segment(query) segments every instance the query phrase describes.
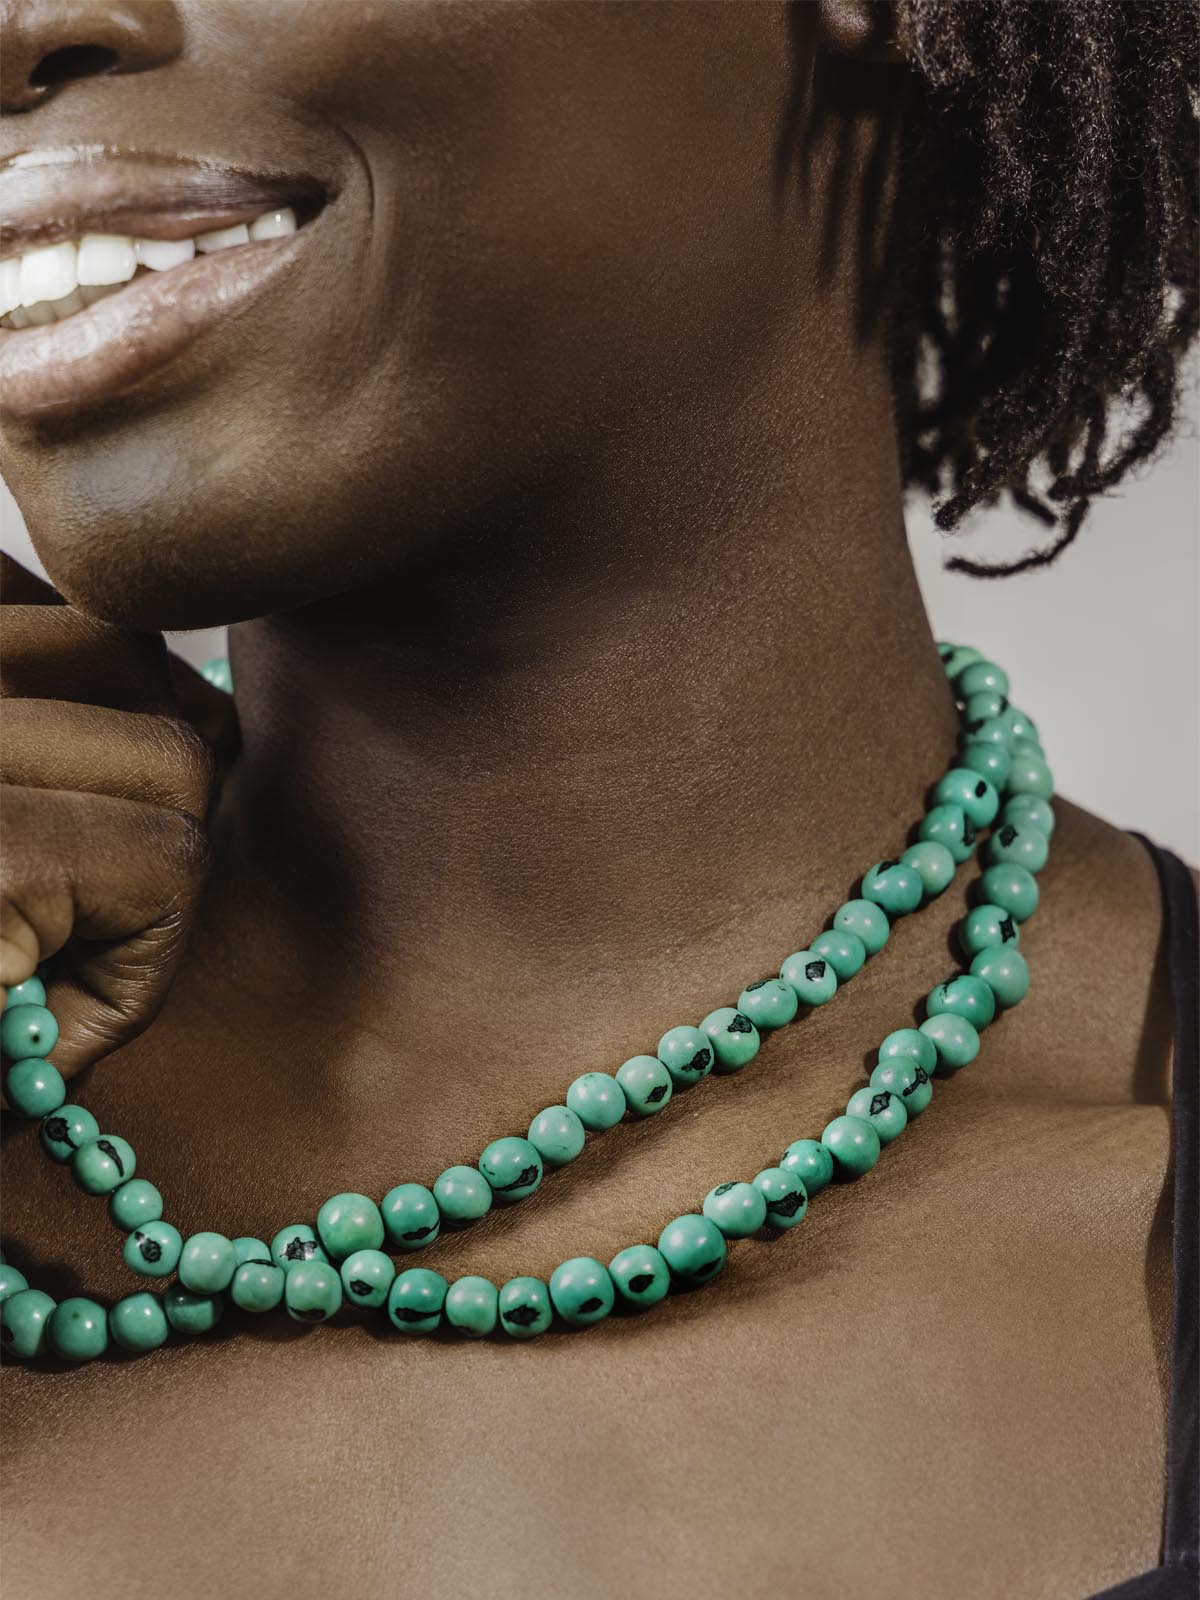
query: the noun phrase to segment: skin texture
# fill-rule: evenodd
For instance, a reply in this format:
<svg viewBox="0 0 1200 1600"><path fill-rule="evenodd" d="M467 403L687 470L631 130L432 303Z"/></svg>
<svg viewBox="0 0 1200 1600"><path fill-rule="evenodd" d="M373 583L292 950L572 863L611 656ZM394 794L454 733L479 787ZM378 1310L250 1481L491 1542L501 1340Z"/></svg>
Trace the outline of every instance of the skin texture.
<svg viewBox="0 0 1200 1600"><path fill-rule="evenodd" d="M0 432L0 461L53 581L70 605L113 626L146 630L229 621L241 740L208 818L212 855L185 954L150 1028L77 1075L82 1100L132 1142L178 1227L269 1235L334 1192L431 1178L560 1098L571 1077L649 1048L668 1024L700 1017L813 937L868 863L899 847L953 746L957 722L906 551L879 314L888 240L889 138L901 77L868 9L764 6L161 3L142 7L136 72L80 81L25 107L11 37L36 62L55 29L115 27L106 4L80 18L35 2L8 19L4 151L94 136L312 171L338 191L301 270L185 361L93 416ZM768 1595L802 1572L812 1596L1080 1596L1154 1563L1158 1556L1169 1301L1169 1033L1156 876L1139 843L1064 800L1027 950L1035 988L868 1180L823 1196L795 1234L737 1250L718 1288L535 1345L397 1342L380 1319L308 1331L273 1318L139 1360L4 1371L7 1585L39 1599L72 1593L84 1561L94 1595L211 1594L236 1550L239 1589L257 1596L518 1593L553 1576L562 1594ZM971 868L828 1008L772 1039L745 1073L681 1094L653 1121L607 1133L525 1204L437 1246L429 1265L504 1278L648 1238L724 1178L752 1175L841 1109L872 1049L958 961L948 935L965 907ZM6 1146L4 1248L52 1292L128 1293L111 1226L25 1138ZM1035 719L1037 685L1013 686Z"/></svg>

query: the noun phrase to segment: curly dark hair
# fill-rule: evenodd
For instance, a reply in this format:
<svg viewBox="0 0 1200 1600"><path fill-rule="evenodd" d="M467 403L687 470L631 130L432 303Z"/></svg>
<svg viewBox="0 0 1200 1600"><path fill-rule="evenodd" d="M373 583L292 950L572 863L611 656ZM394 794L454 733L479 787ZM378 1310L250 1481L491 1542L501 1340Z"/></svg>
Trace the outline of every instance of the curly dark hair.
<svg viewBox="0 0 1200 1600"><path fill-rule="evenodd" d="M949 531L973 508L1008 492L1018 506L1055 530L1053 541L1013 562L991 565L954 556L947 566L986 578L1048 564L1075 538L1091 501L1164 446L1176 423L1183 355L1198 325L1198 19L1196 0L894 0L897 41L917 74L902 119L890 345L905 482L934 496L936 525ZM1030 481L1035 473L1050 478L1040 493Z"/></svg>

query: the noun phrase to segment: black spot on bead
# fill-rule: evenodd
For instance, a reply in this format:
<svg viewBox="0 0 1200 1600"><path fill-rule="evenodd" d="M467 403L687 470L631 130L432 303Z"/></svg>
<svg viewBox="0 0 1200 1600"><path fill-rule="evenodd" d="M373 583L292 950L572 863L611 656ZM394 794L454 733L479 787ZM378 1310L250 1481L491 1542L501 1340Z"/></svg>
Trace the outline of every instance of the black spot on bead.
<svg viewBox="0 0 1200 1600"><path fill-rule="evenodd" d="M319 1307L300 1310L296 1313L302 1320L316 1322L325 1320L325 1314Z"/></svg>
<svg viewBox="0 0 1200 1600"><path fill-rule="evenodd" d="M662 1084L657 1086L648 1093L647 1100L653 1103L659 1103L668 1092L669 1085Z"/></svg>
<svg viewBox="0 0 1200 1600"><path fill-rule="evenodd" d="M713 1193L716 1195L722 1195L732 1190L735 1186L735 1182L728 1182L717 1186Z"/></svg>
<svg viewBox="0 0 1200 1600"><path fill-rule="evenodd" d="M872 1097L868 1113L873 1116L886 1111L891 1099L890 1091L881 1091Z"/></svg>
<svg viewBox="0 0 1200 1600"><path fill-rule="evenodd" d="M628 1291L635 1294L641 1294L651 1287L655 1280L655 1275L651 1273L636 1274L628 1283Z"/></svg>
<svg viewBox="0 0 1200 1600"><path fill-rule="evenodd" d="M721 1267L721 1258L715 1258L711 1261L702 1264L695 1268L691 1276L698 1280L710 1276Z"/></svg>
<svg viewBox="0 0 1200 1600"><path fill-rule="evenodd" d="M394 1321L413 1324L432 1320L436 1314L428 1310L417 1307L398 1306L393 1308L391 1314Z"/></svg>
<svg viewBox="0 0 1200 1600"><path fill-rule="evenodd" d="M307 1261L315 1255L318 1246L315 1241L297 1236L289 1240L283 1252L286 1260L291 1261Z"/></svg>
<svg viewBox="0 0 1200 1600"><path fill-rule="evenodd" d="M980 779L976 786L975 793L977 797L983 797L987 791L987 784L984 779Z"/></svg>
<svg viewBox="0 0 1200 1600"><path fill-rule="evenodd" d="M964 814L963 839L965 844L969 847L973 846L976 840L977 835L974 825L969 817Z"/></svg>
<svg viewBox="0 0 1200 1600"><path fill-rule="evenodd" d="M876 869L877 875L900 864L897 858L890 859L881 861Z"/></svg>
<svg viewBox="0 0 1200 1600"><path fill-rule="evenodd" d="M760 989L767 983L773 981L771 978L757 981L746 986L747 992L754 992Z"/></svg>
<svg viewBox="0 0 1200 1600"><path fill-rule="evenodd" d="M1010 823L1004 825L999 832L999 841L1003 847L1007 847L1011 845L1017 837L1017 828Z"/></svg>
<svg viewBox="0 0 1200 1600"><path fill-rule="evenodd" d="M371 1285L362 1280L351 1280L349 1287L352 1293L363 1298L371 1293Z"/></svg>
<svg viewBox="0 0 1200 1600"><path fill-rule="evenodd" d="M121 1177L124 1178L124 1167L120 1155L112 1143L108 1139L100 1138L97 1142L98 1147L113 1160Z"/></svg>
<svg viewBox="0 0 1200 1600"><path fill-rule="evenodd" d="M430 1225L408 1231L401 1235L403 1241L417 1241L425 1239L431 1236L436 1230L436 1225Z"/></svg>
<svg viewBox="0 0 1200 1600"><path fill-rule="evenodd" d="M1000 698L1000 713L1003 714L1008 708L1010 703L1007 696L1002 695Z"/></svg>
<svg viewBox="0 0 1200 1600"><path fill-rule="evenodd" d="M805 976L807 980L813 982L818 981L824 976L826 969L826 962L822 960L817 960L805 964Z"/></svg>
<svg viewBox="0 0 1200 1600"><path fill-rule="evenodd" d="M540 1175L537 1165L530 1165L522 1170L516 1178L507 1184L498 1187L498 1192L505 1192L534 1184Z"/></svg>
<svg viewBox="0 0 1200 1600"><path fill-rule="evenodd" d="M161 1259L162 1251L160 1243L141 1231L135 1231L135 1237L137 1249L145 1261L153 1263Z"/></svg>
<svg viewBox="0 0 1200 1600"><path fill-rule="evenodd" d="M67 1119L61 1116L53 1116L46 1119L44 1123L45 1136L52 1142L73 1144L69 1137L69 1128Z"/></svg>
<svg viewBox="0 0 1200 1600"><path fill-rule="evenodd" d="M582 1314L589 1314L603 1308L604 1302L599 1296L592 1296L578 1307L578 1312Z"/></svg>
<svg viewBox="0 0 1200 1600"><path fill-rule="evenodd" d="M541 1313L537 1307L524 1303L502 1313L502 1320L520 1327L527 1327L537 1321Z"/></svg>
<svg viewBox="0 0 1200 1600"><path fill-rule="evenodd" d="M923 1065L917 1064L915 1072L915 1078L913 1087L929 1082L929 1076Z"/></svg>
<svg viewBox="0 0 1200 1600"><path fill-rule="evenodd" d="M708 1069L712 1058L712 1051L707 1047L703 1047L697 1051L691 1060L678 1069L690 1072L703 1072Z"/></svg>
<svg viewBox="0 0 1200 1600"><path fill-rule="evenodd" d="M726 1032L733 1034L748 1034L754 1026L747 1017L738 1012L728 1025Z"/></svg>
<svg viewBox="0 0 1200 1600"><path fill-rule="evenodd" d="M773 1202L768 1206L768 1215L775 1214L789 1218L793 1217L805 1205L805 1196L797 1190Z"/></svg>
<svg viewBox="0 0 1200 1600"><path fill-rule="evenodd" d="M999 923L999 931L1001 936L1002 942L1010 942L1016 939L1016 929L1011 915L1006 915Z"/></svg>
<svg viewBox="0 0 1200 1600"><path fill-rule="evenodd" d="M969 733L977 732L982 726L986 719L982 718L978 718L966 725L966 731Z"/></svg>

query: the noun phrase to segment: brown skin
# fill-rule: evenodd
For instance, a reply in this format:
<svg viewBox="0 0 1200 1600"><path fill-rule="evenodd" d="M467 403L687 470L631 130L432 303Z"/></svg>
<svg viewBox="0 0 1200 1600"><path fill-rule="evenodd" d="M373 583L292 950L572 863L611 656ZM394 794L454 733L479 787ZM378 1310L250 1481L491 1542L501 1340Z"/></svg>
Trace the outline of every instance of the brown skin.
<svg viewBox="0 0 1200 1600"><path fill-rule="evenodd" d="M955 717L906 550L877 304L887 237L886 135L904 77L857 6L740 6L205 4L142 6L144 63L137 77L74 83L5 131L7 144L76 142L100 122L121 142L210 149L214 96L229 108L218 154L304 166L338 181L343 243L215 337L204 374L162 375L95 418L0 435L0 460L53 580L74 608L138 630L251 618L230 631L243 747L221 785L192 936L152 1026L80 1075L79 1097L132 1142L178 1227L268 1235L336 1191L432 1177L560 1098L570 1077L647 1049L670 1022L701 1016L813 936L868 862L901 844L955 738ZM6 1586L40 1600L69 1594L85 1561L92 1593L285 1596L492 1593L766 1595L799 1578L811 1596L1080 1596L1158 1559L1169 1303L1169 1028L1156 875L1138 842L1063 801L1039 913L1022 936L1036 987L868 1180L824 1194L796 1234L735 1250L717 1288L534 1345L399 1342L379 1316L319 1330L231 1317L218 1337L135 1360L5 1371ZM433 1248L430 1265L502 1278L649 1238L724 1177L755 1172L839 1110L876 1042L952 967L970 869L828 1008L768 1041L751 1070L680 1094L653 1121L610 1131L527 1202ZM6 1148L4 1247L53 1293L128 1293L111 1225L22 1137Z"/></svg>

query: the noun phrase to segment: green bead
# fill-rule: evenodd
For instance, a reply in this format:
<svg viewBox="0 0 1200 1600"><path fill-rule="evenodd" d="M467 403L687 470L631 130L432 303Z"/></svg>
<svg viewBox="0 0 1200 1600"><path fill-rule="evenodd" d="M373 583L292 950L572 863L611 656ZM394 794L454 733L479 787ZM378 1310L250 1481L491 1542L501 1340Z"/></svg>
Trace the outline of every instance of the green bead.
<svg viewBox="0 0 1200 1600"><path fill-rule="evenodd" d="M976 827L960 804L940 803L932 807L922 819L918 829L921 843L936 843L945 848L956 864L961 864L970 858L976 842Z"/></svg>
<svg viewBox="0 0 1200 1600"><path fill-rule="evenodd" d="M174 1272L180 1260L184 1241L177 1228L158 1219L128 1233L122 1253L127 1266L139 1275L152 1278L168 1277Z"/></svg>
<svg viewBox="0 0 1200 1600"><path fill-rule="evenodd" d="M993 864L1019 864L1032 874L1042 870L1048 858L1048 839L1040 829L1030 824L1022 827L1010 822L1002 824L991 833L988 842L988 855Z"/></svg>
<svg viewBox="0 0 1200 1600"><path fill-rule="evenodd" d="M576 1158L584 1147L586 1136L584 1125L578 1116L565 1105L556 1105L544 1109L531 1121L527 1136L547 1167L558 1168Z"/></svg>
<svg viewBox="0 0 1200 1600"><path fill-rule="evenodd" d="M14 1266L8 1263L2 1263L0 1267L0 1305L10 1295L29 1287L28 1282L24 1274Z"/></svg>
<svg viewBox="0 0 1200 1600"><path fill-rule="evenodd" d="M218 656L207 661L200 669L203 678L215 687L227 693L233 693L231 666L228 658Z"/></svg>
<svg viewBox="0 0 1200 1600"><path fill-rule="evenodd" d="M342 1285L352 1306L382 1306L395 1276L395 1268L390 1257L378 1250L357 1250L341 1264Z"/></svg>
<svg viewBox="0 0 1200 1600"><path fill-rule="evenodd" d="M0 1306L0 1346L6 1354L22 1359L34 1359L45 1354L51 1316L56 1308L56 1301L42 1290L23 1288L9 1295Z"/></svg>
<svg viewBox="0 0 1200 1600"><path fill-rule="evenodd" d="M960 806L975 829L990 825L999 810L999 796L990 781L972 768L960 766L949 770L938 783L935 790L935 804L940 805ZM943 839L949 848L953 849L948 839Z"/></svg>
<svg viewBox="0 0 1200 1600"><path fill-rule="evenodd" d="M709 1013L700 1024L700 1029L711 1041L715 1054L714 1071L720 1074L728 1074L738 1071L754 1057L760 1047L761 1037L758 1030L746 1015L734 1007L724 1006Z"/></svg>
<svg viewBox="0 0 1200 1600"><path fill-rule="evenodd" d="M37 1057L15 1061L5 1076L4 1086L7 1097L13 1107L22 1114L31 1118L41 1118L58 1110L64 1103L66 1096L65 1082L55 1066L50 1062Z"/></svg>
<svg viewBox="0 0 1200 1600"><path fill-rule="evenodd" d="M613 1075L593 1070L574 1079L567 1092L565 1105L578 1116L585 1129L592 1131L604 1131L620 1122L628 1108L623 1092Z"/></svg>
<svg viewBox="0 0 1200 1600"><path fill-rule="evenodd" d="M668 1223L659 1236L658 1247L673 1276L687 1283L698 1284L710 1281L724 1266L727 1254L725 1237L717 1225L707 1218L696 1214L685 1214Z"/></svg>
<svg viewBox="0 0 1200 1600"><path fill-rule="evenodd" d="M862 878L861 892L864 898L879 905L889 916L897 917L917 909L923 898L923 883L917 870L894 857L875 863Z"/></svg>
<svg viewBox="0 0 1200 1600"><path fill-rule="evenodd" d="M387 1302L387 1313L390 1320L401 1333L420 1335L435 1331L442 1321L442 1313L448 1290L447 1281L441 1274L426 1268L410 1268L399 1272L391 1285Z"/></svg>
<svg viewBox="0 0 1200 1600"><path fill-rule="evenodd" d="M761 1192L749 1182L725 1182L710 1190L703 1203L703 1215L717 1226L726 1238L750 1237L764 1225L766 1218L766 1201Z"/></svg>
<svg viewBox="0 0 1200 1600"><path fill-rule="evenodd" d="M978 1030L988 1026L995 1016L996 1006L992 991L982 979L968 973L959 975L938 985L926 999L927 1018L949 1011L966 1019Z"/></svg>
<svg viewBox="0 0 1200 1600"><path fill-rule="evenodd" d="M1014 752L1008 783L1010 794L1030 794L1048 802L1053 796L1054 788L1051 771L1043 758L1036 754L1023 754Z"/></svg>
<svg viewBox="0 0 1200 1600"><path fill-rule="evenodd" d="M812 1007L824 1004L835 995L838 985L838 975L831 961L809 949L802 949L787 957L781 967L781 976L795 991L800 1002ZM846 930L835 930L839 935Z"/></svg>
<svg viewBox="0 0 1200 1600"><path fill-rule="evenodd" d="M871 899L860 898L847 901L834 914L833 923L836 930L853 933L860 938L869 956L878 953L887 942L890 932L890 922L882 904Z"/></svg>
<svg viewBox="0 0 1200 1600"><path fill-rule="evenodd" d="M954 1013L944 1012L929 1017L919 1025L919 1030L933 1041L938 1054L938 1070L944 1073L958 1070L975 1059L980 1049L979 1032L971 1021Z"/></svg>
<svg viewBox="0 0 1200 1600"><path fill-rule="evenodd" d="M767 1226L783 1231L796 1226L806 1214L808 1195L802 1180L795 1173L773 1166L758 1173L753 1181L754 1188L762 1195L766 1205L765 1221Z"/></svg>
<svg viewBox="0 0 1200 1600"><path fill-rule="evenodd" d="M481 1337L491 1333L496 1326L498 1315L498 1289L489 1279L475 1275L468 1275L456 1280L449 1288L445 1299L444 1312L446 1322L460 1333L475 1337Z"/></svg>
<svg viewBox="0 0 1200 1600"><path fill-rule="evenodd" d="M232 1240L236 1262L239 1267L248 1262L271 1263L271 1249L264 1241L253 1236L239 1236Z"/></svg>
<svg viewBox="0 0 1200 1600"><path fill-rule="evenodd" d="M1049 804L1039 796L1029 793L1013 794L1006 800L1000 816L1001 824L1010 823L1020 827L1032 826L1040 830L1049 841L1054 831L1054 814Z"/></svg>
<svg viewBox="0 0 1200 1600"><path fill-rule="evenodd" d="M437 1198L431 1190L417 1183L403 1183L392 1188L384 1197L380 1208L382 1224L379 1239L356 1248L378 1251L383 1242L384 1234L394 1248L408 1251L422 1248L434 1242L439 1235L442 1215ZM486 1186L481 1174L473 1168L475 1182Z"/></svg>
<svg viewBox="0 0 1200 1600"><path fill-rule="evenodd" d="M316 1221L317 1233L330 1261L337 1262L359 1249L378 1249L384 1243L385 1229L379 1206L368 1196L355 1192L344 1192L331 1197L320 1206Z"/></svg>
<svg viewBox="0 0 1200 1600"><path fill-rule="evenodd" d="M679 1025L669 1029L661 1036L655 1053L668 1070L674 1083L683 1086L696 1082L711 1071L715 1060L715 1052L712 1041L700 1028L689 1025Z"/></svg>
<svg viewBox="0 0 1200 1600"><path fill-rule="evenodd" d="M231 1281L229 1295L236 1306L247 1312L262 1313L275 1309L283 1298L286 1275L281 1267L267 1261L248 1259L238 1266Z"/></svg>
<svg viewBox="0 0 1200 1600"><path fill-rule="evenodd" d="M978 693L988 691L1007 697L1009 690L1009 682L1007 674L993 662L982 658L962 668L957 676L955 686L957 693L965 700Z"/></svg>
<svg viewBox="0 0 1200 1600"><path fill-rule="evenodd" d="M780 1167L801 1180L810 1199L827 1186L833 1177L834 1169L833 1158L827 1146L819 1141L809 1138L804 1138L792 1142L785 1151L779 1162Z"/></svg>
<svg viewBox="0 0 1200 1600"><path fill-rule="evenodd" d="M602 1320L612 1311L615 1299L614 1285L606 1267L594 1258L578 1257L567 1260L556 1268L549 1280L548 1289L553 1308L564 1321L574 1326L589 1326Z"/></svg>
<svg viewBox="0 0 1200 1600"><path fill-rule="evenodd" d="M984 659L981 651L969 646L942 643L937 646L943 658L943 665L947 677L952 683L968 665Z"/></svg>
<svg viewBox="0 0 1200 1600"><path fill-rule="evenodd" d="M770 977L747 985L738 996L737 1008L762 1032L784 1026L795 1017L799 1003L796 990L782 978Z"/></svg>
<svg viewBox="0 0 1200 1600"><path fill-rule="evenodd" d="M977 773L992 785L997 793L997 810L1000 790L1004 788L1008 782L1011 760L1007 746L979 739L971 739L963 742L960 753L960 765Z"/></svg>
<svg viewBox="0 0 1200 1600"><path fill-rule="evenodd" d="M42 1146L52 1158L61 1163L71 1160L77 1150L100 1135L99 1125L94 1116L83 1107L67 1103L43 1120L40 1132Z"/></svg>
<svg viewBox="0 0 1200 1600"><path fill-rule="evenodd" d="M1011 740L1010 753L1013 759L1035 756L1045 761L1045 753L1041 743L1034 739L1015 737Z"/></svg>
<svg viewBox="0 0 1200 1600"><path fill-rule="evenodd" d="M61 1359L77 1362L89 1361L104 1353L109 1343L108 1316L105 1308L92 1299L81 1297L71 1297L60 1302L50 1315L47 1339L49 1349Z"/></svg>
<svg viewBox="0 0 1200 1600"><path fill-rule="evenodd" d="M966 722L964 729L963 747L973 743L998 745L1007 751L1012 736L1009 722L1002 714L972 718ZM999 703L1000 697L981 695L972 698L976 704L991 703Z"/></svg>
<svg viewBox="0 0 1200 1600"><path fill-rule="evenodd" d="M990 866L980 876L977 891L982 902L996 904L1009 911L1018 922L1025 921L1036 910L1039 899L1039 888L1036 880L1027 869L1019 865L1007 863Z"/></svg>
<svg viewBox="0 0 1200 1600"><path fill-rule="evenodd" d="M855 1092L848 1101L846 1111L847 1116L864 1120L875 1130L881 1145L888 1144L902 1133L907 1125L908 1114L901 1096L886 1088L866 1087Z"/></svg>
<svg viewBox="0 0 1200 1600"><path fill-rule="evenodd" d="M537 1189L542 1179L544 1169L541 1156L529 1140L514 1136L506 1136L493 1141L485 1148L478 1162L479 1169L487 1180L495 1197L503 1202L510 1203L525 1197Z"/></svg>
<svg viewBox="0 0 1200 1600"><path fill-rule="evenodd" d="M183 1245L178 1267L179 1279L183 1286L202 1294L218 1293L228 1287L237 1265L235 1252L231 1241L227 1237L213 1231L202 1231L190 1236Z"/></svg>
<svg viewBox="0 0 1200 1600"><path fill-rule="evenodd" d="M1009 722L1012 737L1038 740L1038 729L1028 714L1013 706L1010 702L1005 714Z"/></svg>
<svg viewBox="0 0 1200 1600"><path fill-rule="evenodd" d="M108 1208L110 1218L117 1227L126 1232L161 1219L163 1210L163 1198L155 1185L143 1178L136 1177L126 1181L113 1190L109 1197Z"/></svg>
<svg viewBox="0 0 1200 1600"><path fill-rule="evenodd" d="M1009 945L1016 947L1019 942L1019 928L1014 918L1003 907L985 902L975 907L966 914L959 926L959 941L968 959L983 950Z"/></svg>
<svg viewBox="0 0 1200 1600"><path fill-rule="evenodd" d="M908 1059L925 1068L926 1072L932 1072L937 1064L936 1050L932 1042L916 1028L906 1027L894 1031L885 1037L879 1047L877 1058L880 1063L897 1058Z"/></svg>
<svg viewBox="0 0 1200 1600"><path fill-rule="evenodd" d="M866 948L861 939L854 933L841 929L833 929L822 933L812 941L811 950L815 957L828 961L833 968L838 982L843 983L852 978L862 967L866 959Z"/></svg>
<svg viewBox="0 0 1200 1600"><path fill-rule="evenodd" d="M660 1110L669 1102L672 1092L672 1082L669 1072L656 1056L640 1055L628 1059L617 1070L616 1077L631 1111L638 1117L648 1116Z"/></svg>
<svg viewBox="0 0 1200 1600"><path fill-rule="evenodd" d="M979 730L984 722L1002 721L1005 738L1011 737L1010 723L1005 718L1009 703L1006 696L990 690L984 690L965 698L962 714L964 731L971 736L979 736Z"/></svg>
<svg viewBox="0 0 1200 1600"><path fill-rule="evenodd" d="M103 1134L78 1148L71 1160L72 1174L78 1186L87 1193L95 1195L109 1194L133 1175L136 1167L136 1158L132 1147L121 1137L111 1134Z"/></svg>
<svg viewBox="0 0 1200 1600"><path fill-rule="evenodd" d="M544 1332L551 1324L553 1312L548 1286L536 1277L520 1276L505 1283L499 1290L498 1303L499 1322L502 1330L514 1338L523 1340L532 1338Z"/></svg>
<svg viewBox="0 0 1200 1600"><path fill-rule="evenodd" d="M313 1260L328 1261L328 1257L313 1228L304 1222L283 1227L273 1238L270 1247L270 1258L287 1273L297 1264Z"/></svg>
<svg viewBox="0 0 1200 1600"><path fill-rule="evenodd" d="M871 1169L877 1162L880 1151L880 1139L877 1131L870 1122L858 1116L844 1114L831 1120L822 1132L821 1140L833 1158L836 1170L843 1176L856 1177Z"/></svg>
<svg viewBox="0 0 1200 1600"><path fill-rule="evenodd" d="M1029 988L1029 971L1025 959L1017 948L1006 948L980 951L971 962L969 973L984 980L993 993L998 1006L1003 1009L1013 1006L1023 999Z"/></svg>
<svg viewBox="0 0 1200 1600"><path fill-rule="evenodd" d="M933 1092L929 1069L913 1058L902 1056L894 1056L880 1062L871 1072L869 1082L871 1090L884 1090L901 1099L907 1116L910 1120L928 1107Z"/></svg>
<svg viewBox="0 0 1200 1600"><path fill-rule="evenodd" d="M306 1323L326 1322L340 1309L342 1302L342 1283L337 1267L328 1261L309 1260L295 1265L285 1276L284 1289L285 1306L289 1316L296 1321Z"/></svg>
<svg viewBox="0 0 1200 1600"><path fill-rule="evenodd" d="M169 1336L169 1325L160 1297L147 1290L122 1298L111 1308L108 1315L109 1333L114 1342L122 1348L134 1352L147 1352L163 1345Z"/></svg>
<svg viewBox="0 0 1200 1600"><path fill-rule="evenodd" d="M456 1164L442 1172L434 1182L433 1191L441 1216L449 1222L464 1223L479 1219L490 1210L493 1199L491 1187L478 1168Z"/></svg>
<svg viewBox="0 0 1200 1600"><path fill-rule="evenodd" d="M621 1303L640 1309L645 1309L658 1303L666 1296L670 1286L670 1273L665 1258L655 1246L640 1244L623 1249L613 1257L608 1270Z"/></svg>
<svg viewBox="0 0 1200 1600"><path fill-rule="evenodd" d="M15 1062L31 1058L45 1058L50 1054L58 1040L58 1024L52 1013L43 1005L22 1004L14 1006L7 1005L0 1019L0 1049L9 1061Z"/></svg>
<svg viewBox="0 0 1200 1600"><path fill-rule="evenodd" d="M35 974L22 982L8 987L3 1006L0 1010L7 1010L23 1004L31 1004L45 1007L46 993L42 980Z"/></svg>
<svg viewBox="0 0 1200 1600"><path fill-rule="evenodd" d="M170 1326L178 1333L189 1336L196 1336L209 1332L220 1320L224 1311L224 1297L218 1294L202 1294L174 1284L163 1292L163 1306Z"/></svg>

